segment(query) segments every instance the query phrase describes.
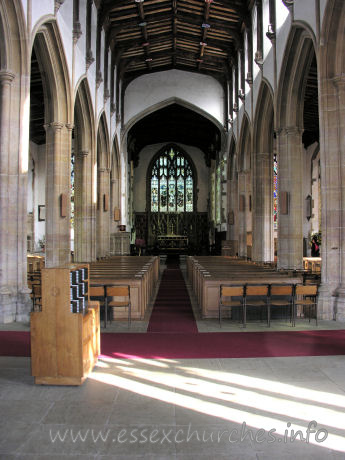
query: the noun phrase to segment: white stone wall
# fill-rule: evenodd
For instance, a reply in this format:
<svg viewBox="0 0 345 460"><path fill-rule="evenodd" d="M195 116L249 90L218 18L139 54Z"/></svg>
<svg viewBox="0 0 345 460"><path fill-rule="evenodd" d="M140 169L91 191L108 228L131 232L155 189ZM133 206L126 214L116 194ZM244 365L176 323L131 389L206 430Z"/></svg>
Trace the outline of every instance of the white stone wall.
<svg viewBox="0 0 345 460"><path fill-rule="evenodd" d="M142 76L134 80L126 89L124 105L124 122L126 123L142 112L170 98L178 98L189 103L202 110L223 124L224 116L224 95L222 87L214 78L207 76L194 73L177 70L168 70L170 71L159 72Z"/></svg>

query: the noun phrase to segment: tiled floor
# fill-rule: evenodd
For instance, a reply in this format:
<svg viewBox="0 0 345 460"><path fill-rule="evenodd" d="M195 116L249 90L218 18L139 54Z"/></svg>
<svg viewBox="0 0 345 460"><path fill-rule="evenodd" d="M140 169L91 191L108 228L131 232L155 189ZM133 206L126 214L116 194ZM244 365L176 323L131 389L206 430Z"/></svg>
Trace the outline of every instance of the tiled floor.
<svg viewBox="0 0 345 460"><path fill-rule="evenodd" d="M36 386L30 374L30 359L0 357L0 458L5 460L20 459L159 459L304 459L345 459L345 356L330 357L190 360L122 360L102 359L82 387L64 387ZM294 441L291 434L301 430ZM311 429L307 443L308 424Z"/></svg>

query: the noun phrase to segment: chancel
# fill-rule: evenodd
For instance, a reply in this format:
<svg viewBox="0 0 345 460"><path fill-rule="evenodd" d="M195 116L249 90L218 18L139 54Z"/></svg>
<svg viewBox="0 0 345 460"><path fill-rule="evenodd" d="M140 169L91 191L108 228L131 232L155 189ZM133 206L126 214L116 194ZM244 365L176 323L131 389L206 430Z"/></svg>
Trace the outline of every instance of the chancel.
<svg viewBox="0 0 345 460"><path fill-rule="evenodd" d="M345 284L345 52L345 0L0 0L0 412L6 415L0 427L0 458L53 458L60 449L65 457L90 459L127 458L344 458L345 447L343 427L344 392ZM94 442L66 438L82 428L89 433L114 429L114 436ZM212 443L219 427L242 434L243 422L253 435ZM176 436L171 443L154 442L156 427L168 427ZM286 430L292 426L306 437L286 444ZM276 443L258 442L260 429L276 433ZM198 441L199 427L215 431L208 444ZM58 448L54 430L64 429L66 443ZM119 426L128 433L123 443L115 432Z"/></svg>

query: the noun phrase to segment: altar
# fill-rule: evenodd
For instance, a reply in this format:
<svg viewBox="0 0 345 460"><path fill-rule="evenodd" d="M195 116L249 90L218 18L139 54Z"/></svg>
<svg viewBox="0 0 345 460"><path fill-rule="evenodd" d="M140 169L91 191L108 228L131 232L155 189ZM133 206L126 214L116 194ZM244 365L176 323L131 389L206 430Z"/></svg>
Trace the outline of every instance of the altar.
<svg viewBox="0 0 345 460"><path fill-rule="evenodd" d="M188 247L188 237L184 235L176 235L172 234L170 235L165 235L157 236L157 243L159 250L165 251L168 250L177 250L186 250Z"/></svg>

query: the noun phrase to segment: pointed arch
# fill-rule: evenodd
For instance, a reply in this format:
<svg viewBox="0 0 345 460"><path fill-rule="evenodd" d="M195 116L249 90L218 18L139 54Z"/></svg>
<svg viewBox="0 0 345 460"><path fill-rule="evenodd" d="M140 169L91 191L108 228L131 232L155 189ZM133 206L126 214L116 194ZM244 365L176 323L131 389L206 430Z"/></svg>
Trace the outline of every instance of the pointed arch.
<svg viewBox="0 0 345 460"><path fill-rule="evenodd" d="M74 261L90 261L95 260L96 256L95 249L95 207L92 199L94 178L92 173L95 161L95 127L90 90L87 79L84 78L79 81L76 90L74 113L74 203Z"/></svg>
<svg viewBox="0 0 345 460"><path fill-rule="evenodd" d="M303 263L303 229L304 209L303 188L304 150L302 140L304 125L304 103L309 71L315 57L313 38L308 30L300 25L294 25L291 29L287 42L278 85L277 98L277 111L276 118L278 162L279 166L278 197L285 197L283 207L283 200L278 200L278 210L279 211L277 261L278 268L289 269L302 269Z"/></svg>
<svg viewBox="0 0 345 460"><path fill-rule="evenodd" d="M272 89L266 81L262 81L259 91L254 120L253 149L253 238L253 246L252 257L254 261L271 262L274 260L273 197L273 154L274 132L274 113Z"/></svg>
<svg viewBox="0 0 345 460"><path fill-rule="evenodd" d="M234 136L232 135L231 137L229 149L228 161L228 165L227 176L228 180L234 179L238 171L237 171L236 150L236 141Z"/></svg>
<svg viewBox="0 0 345 460"><path fill-rule="evenodd" d="M243 171L250 170L251 164L251 127L248 114L245 112L242 120L240 136L238 142L238 171Z"/></svg>
<svg viewBox="0 0 345 460"><path fill-rule="evenodd" d="M109 207L110 179L110 159L109 136L106 119L105 112L103 111L100 116L98 125L97 140L97 239L96 250L98 259L108 255L110 250L110 230Z"/></svg>
<svg viewBox="0 0 345 460"><path fill-rule="evenodd" d="M52 20L44 23L39 27L33 40L33 46L34 46L41 71L43 82L45 109L45 123L59 122L67 124L70 124L72 119L71 92L71 87L67 63L60 34L56 21Z"/></svg>
<svg viewBox="0 0 345 460"><path fill-rule="evenodd" d="M260 86L255 112L254 121L254 130L253 134L254 148L254 152L268 152L272 151L273 147L272 143L274 131L274 120L273 97L273 91L269 83L263 80Z"/></svg>
<svg viewBox="0 0 345 460"><path fill-rule="evenodd" d="M214 124L219 130L222 136L221 141L221 145L223 145L225 137L223 126L219 121L201 108L182 99L177 97L172 97L165 100L155 104L147 108L135 116L127 122L123 130L122 137L121 135L122 141L127 138L127 135L130 129L139 121L149 115L157 111L170 105L176 104L186 108L199 114Z"/></svg>
<svg viewBox="0 0 345 460"><path fill-rule="evenodd" d="M105 112L103 111L99 118L97 134L97 160L98 168L103 168L110 169L111 162L110 161L110 153L109 140L109 136Z"/></svg>
<svg viewBox="0 0 345 460"><path fill-rule="evenodd" d="M93 150L94 146L94 142L95 125L93 107L92 99L88 81L86 77L83 77L78 83L76 87L75 94L75 98L74 117L77 116L78 120L78 124L81 130L81 134L82 138L81 143L81 148L84 150ZM75 122L76 125L76 119Z"/></svg>
<svg viewBox="0 0 345 460"><path fill-rule="evenodd" d="M277 97L278 104L277 105L276 124L278 128L285 127L298 127L303 128L303 113L304 107L303 103L306 84L308 73L315 51L313 40L308 29L299 26L293 26L286 44L284 57L280 72L280 76L278 84Z"/></svg>
<svg viewBox="0 0 345 460"><path fill-rule="evenodd" d="M251 148L252 142L251 127L248 115L245 111L242 122L240 135L238 143L238 197L238 255L245 258L251 257L251 247L248 243L251 239L252 222L251 203L252 194L251 193Z"/></svg>
<svg viewBox="0 0 345 460"><path fill-rule="evenodd" d="M70 204L71 189L70 184L70 173L72 141L72 94L67 63L58 26L55 20L51 19L39 26L33 40L33 47L41 74L44 97L44 125L46 133L46 161L48 166L46 176L46 194L45 198L46 212L45 232L46 242L46 267L53 267L69 263L71 254L70 245L70 219L65 217L61 216L57 198L62 195L66 196L68 205L66 211L66 216L70 216L71 209ZM68 174L66 174L66 166L62 169L61 165L68 165Z"/></svg>

